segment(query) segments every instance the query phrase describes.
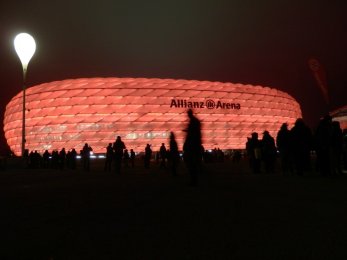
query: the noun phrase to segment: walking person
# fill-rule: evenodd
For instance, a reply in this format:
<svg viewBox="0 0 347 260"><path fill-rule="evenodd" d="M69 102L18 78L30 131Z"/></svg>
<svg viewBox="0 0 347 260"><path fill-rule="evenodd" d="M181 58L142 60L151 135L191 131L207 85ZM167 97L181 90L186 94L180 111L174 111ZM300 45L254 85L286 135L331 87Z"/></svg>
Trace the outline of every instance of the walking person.
<svg viewBox="0 0 347 260"><path fill-rule="evenodd" d="M105 162L104 171L111 171L113 156L114 156L113 151L112 143L111 144L110 142L106 148L106 155Z"/></svg>
<svg viewBox="0 0 347 260"><path fill-rule="evenodd" d="M71 150L70 157L71 169L74 170L76 169L76 162L77 152L74 148Z"/></svg>
<svg viewBox="0 0 347 260"><path fill-rule="evenodd" d="M166 168L166 164L167 150L163 142L160 148L160 158L161 162L160 164L160 168Z"/></svg>
<svg viewBox="0 0 347 260"><path fill-rule="evenodd" d="M136 155L133 149L131 149L130 152L130 159L131 167L134 168L135 162L135 157Z"/></svg>
<svg viewBox="0 0 347 260"><path fill-rule="evenodd" d="M120 136L117 136L116 140L113 144L114 157L115 161L115 172L119 174L121 173L121 166L123 154L123 150L126 149L124 142L122 141Z"/></svg>
<svg viewBox="0 0 347 260"><path fill-rule="evenodd" d="M276 140L277 148L278 148L281 161L281 166L282 172L285 176L289 173L293 173L292 161L291 154L292 154L291 149L291 142L290 131L289 131L287 123L283 123L281 127L277 134Z"/></svg>
<svg viewBox="0 0 347 260"><path fill-rule="evenodd" d="M179 160L179 154L177 142L176 142L174 133L172 131L170 134L169 155L169 161L170 159L171 168L173 176L176 176L177 174L177 167Z"/></svg>
<svg viewBox="0 0 347 260"><path fill-rule="evenodd" d="M198 175L200 171L201 167L202 151L202 146L201 123L199 119L193 115L193 112L190 108L187 113L189 120L188 126L186 130L186 137L183 148L184 154L184 159L188 169L190 176L190 186L196 186L198 182Z"/></svg>
<svg viewBox="0 0 347 260"><path fill-rule="evenodd" d="M248 138L248 140L246 144L247 155L249 159L250 166L254 174L258 174L261 173L261 157L262 159L261 150L261 143L259 139L258 138L258 134L257 132L253 132L251 135L251 138Z"/></svg>
<svg viewBox="0 0 347 260"><path fill-rule="evenodd" d="M127 149L125 149L123 155L124 166L127 168L129 167L129 161L130 157Z"/></svg>
<svg viewBox="0 0 347 260"><path fill-rule="evenodd" d="M148 169L150 168L150 163L152 152L152 148L151 150L150 144L147 144L145 148L144 164L145 168Z"/></svg>
<svg viewBox="0 0 347 260"><path fill-rule="evenodd" d="M293 147L293 152L294 168L297 175L303 175L305 171L310 170L310 155L312 144L312 136L310 128L306 125L302 118L296 120L294 127L291 130L291 139Z"/></svg>
<svg viewBox="0 0 347 260"><path fill-rule="evenodd" d="M274 168L276 160L277 150L275 144L274 138L272 137L268 131L264 131L262 141L261 139L262 155L262 160L264 161L265 171L267 173L274 173L275 169Z"/></svg>
<svg viewBox="0 0 347 260"><path fill-rule="evenodd" d="M66 157L66 152L65 148L61 148L63 149L59 152L59 166L60 170L63 170L65 165Z"/></svg>
<svg viewBox="0 0 347 260"><path fill-rule="evenodd" d="M90 156L92 151L93 151L92 147L87 144L89 143L85 143L85 144L82 150L83 169L86 171L90 171Z"/></svg>

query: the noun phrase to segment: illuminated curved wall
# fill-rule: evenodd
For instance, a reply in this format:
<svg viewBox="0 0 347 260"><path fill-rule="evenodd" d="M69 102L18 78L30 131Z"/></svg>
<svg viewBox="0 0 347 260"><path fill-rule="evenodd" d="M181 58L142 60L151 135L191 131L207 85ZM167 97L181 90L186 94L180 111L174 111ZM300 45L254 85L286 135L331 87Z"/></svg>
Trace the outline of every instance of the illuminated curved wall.
<svg viewBox="0 0 347 260"><path fill-rule="evenodd" d="M334 121L339 121L342 129L347 129L347 106L345 106L340 108L330 113Z"/></svg>
<svg viewBox="0 0 347 260"><path fill-rule="evenodd" d="M75 148L79 151L86 142L91 145L95 152L104 152L108 143L114 141L116 136L121 136L128 149L133 149L138 152L143 151L147 143L151 144L154 150L158 149L161 143L168 143L169 132L174 130L180 148L182 148L187 120L186 112L191 106L198 118L202 121L203 139L203 144L206 150L216 147L223 149L232 149L245 148L245 143L252 132L256 131L261 134L266 129L275 137L282 123L287 122L290 126L302 114L298 103L286 93L266 87L227 83L200 81L164 79L128 78L83 78L46 83L28 88L26 92L26 149L38 151L68 149ZM22 110L22 93L18 93L7 105L4 120L4 130L7 141L11 149L18 156L21 152Z"/></svg>

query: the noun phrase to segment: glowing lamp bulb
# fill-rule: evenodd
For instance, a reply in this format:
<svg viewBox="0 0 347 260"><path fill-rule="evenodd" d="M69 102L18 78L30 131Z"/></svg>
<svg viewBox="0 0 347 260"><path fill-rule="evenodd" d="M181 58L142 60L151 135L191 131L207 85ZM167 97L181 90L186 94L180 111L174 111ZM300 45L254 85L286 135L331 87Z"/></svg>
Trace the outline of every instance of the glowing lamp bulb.
<svg viewBox="0 0 347 260"><path fill-rule="evenodd" d="M26 33L20 33L15 37L14 41L14 45L16 52L18 56L21 61L23 68L23 70L26 70L29 62L33 55L34 55L36 48L36 44L34 38L30 35Z"/></svg>

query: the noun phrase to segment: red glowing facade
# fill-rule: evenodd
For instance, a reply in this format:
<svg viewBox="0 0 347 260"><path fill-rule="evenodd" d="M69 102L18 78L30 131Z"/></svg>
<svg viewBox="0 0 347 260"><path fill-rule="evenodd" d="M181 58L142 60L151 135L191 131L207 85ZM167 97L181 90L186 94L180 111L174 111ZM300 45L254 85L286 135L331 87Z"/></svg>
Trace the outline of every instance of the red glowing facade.
<svg viewBox="0 0 347 260"><path fill-rule="evenodd" d="M335 122L336 121L340 122L340 125L341 129L347 129L347 106L345 106L340 108L330 113L330 114Z"/></svg>
<svg viewBox="0 0 347 260"><path fill-rule="evenodd" d="M266 129L275 137L282 123L288 123L291 127L297 118L301 117L300 105L288 94L278 90L266 87L228 83L200 81L164 79L125 78L84 78L68 80L57 81L34 86L26 90L26 149L39 151L39 152L73 148L80 150L85 143L90 144L95 152L104 152L107 144L114 141L116 136L121 136L128 149L133 149L138 152L143 151L147 143L151 144L154 150L158 149L162 142L168 145L169 131L175 132L178 145L182 148L187 120L186 110L192 108L197 117L202 121L203 144L206 150L217 147L224 149L244 149L247 139L253 131L261 133ZM5 136L11 149L17 156L21 154L22 114L22 92L14 97L7 105L4 120L4 126Z"/></svg>

